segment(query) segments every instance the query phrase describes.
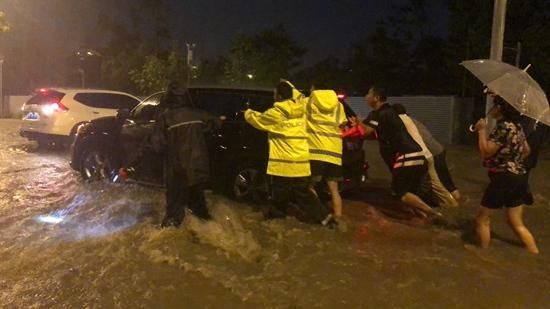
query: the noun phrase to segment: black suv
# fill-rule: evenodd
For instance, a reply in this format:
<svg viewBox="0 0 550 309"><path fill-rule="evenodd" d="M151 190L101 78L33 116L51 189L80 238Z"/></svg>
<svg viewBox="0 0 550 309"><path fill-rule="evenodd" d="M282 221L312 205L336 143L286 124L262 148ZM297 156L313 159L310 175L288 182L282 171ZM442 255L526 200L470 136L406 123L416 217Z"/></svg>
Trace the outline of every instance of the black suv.
<svg viewBox="0 0 550 309"><path fill-rule="evenodd" d="M191 87L189 90L194 103L215 116L226 118L221 127L208 138L209 153L211 165L211 187L215 190L242 200L247 200L267 197L268 188L265 173L268 156L267 134L256 129L245 122L242 111L248 108L262 112L273 106L273 90L202 87ZM122 109L116 117L106 117L94 120L80 126L71 148L71 167L80 172L85 179L113 178L120 166L132 166L135 171L131 178L140 183L156 185L162 185L162 157L149 147L148 139L154 126L158 105L165 92L160 92L149 96L128 113ZM352 110L345 104L348 114ZM361 161L359 166L364 166Z"/></svg>

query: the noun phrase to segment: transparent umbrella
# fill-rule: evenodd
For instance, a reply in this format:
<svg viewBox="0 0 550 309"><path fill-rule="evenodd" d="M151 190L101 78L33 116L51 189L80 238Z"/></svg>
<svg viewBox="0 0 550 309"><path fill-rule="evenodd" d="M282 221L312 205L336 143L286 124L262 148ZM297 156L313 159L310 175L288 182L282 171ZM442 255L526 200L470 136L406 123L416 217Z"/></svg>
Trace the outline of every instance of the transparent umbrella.
<svg viewBox="0 0 550 309"><path fill-rule="evenodd" d="M536 81L526 72L530 65L523 70L509 64L498 61L486 59L464 61L460 63L462 65L474 75L493 92L497 94L523 114L545 124L550 126L550 114L548 101L545 93Z"/></svg>

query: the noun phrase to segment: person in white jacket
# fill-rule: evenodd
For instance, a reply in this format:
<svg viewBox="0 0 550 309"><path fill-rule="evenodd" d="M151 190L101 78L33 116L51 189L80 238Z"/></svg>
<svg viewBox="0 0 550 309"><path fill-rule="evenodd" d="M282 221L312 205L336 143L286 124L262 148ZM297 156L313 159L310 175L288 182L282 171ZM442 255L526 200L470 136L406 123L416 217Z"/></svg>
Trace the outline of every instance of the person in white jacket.
<svg viewBox="0 0 550 309"><path fill-rule="evenodd" d="M441 204L447 206L456 207L458 206L458 202L442 183L436 170L434 160L434 156L426 144L413 119L406 114L406 110L404 106L400 104L393 104L392 106L399 115L409 134L421 147L428 162L428 172L430 179L432 189Z"/></svg>

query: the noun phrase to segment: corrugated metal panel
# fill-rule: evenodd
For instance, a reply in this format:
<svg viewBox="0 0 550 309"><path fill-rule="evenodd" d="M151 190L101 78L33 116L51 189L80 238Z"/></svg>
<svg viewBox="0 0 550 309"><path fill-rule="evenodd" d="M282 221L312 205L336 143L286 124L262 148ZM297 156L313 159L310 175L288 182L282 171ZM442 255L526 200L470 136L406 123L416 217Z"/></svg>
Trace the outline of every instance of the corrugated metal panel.
<svg viewBox="0 0 550 309"><path fill-rule="evenodd" d="M452 144L456 135L455 132L457 128L457 109L456 98L451 96L411 96L409 97L388 97L388 103L393 104L402 104L407 109L407 113L412 117L415 118L424 124L438 141L444 144ZM364 97L349 97L345 100L360 118L365 118L371 110L365 101Z"/></svg>

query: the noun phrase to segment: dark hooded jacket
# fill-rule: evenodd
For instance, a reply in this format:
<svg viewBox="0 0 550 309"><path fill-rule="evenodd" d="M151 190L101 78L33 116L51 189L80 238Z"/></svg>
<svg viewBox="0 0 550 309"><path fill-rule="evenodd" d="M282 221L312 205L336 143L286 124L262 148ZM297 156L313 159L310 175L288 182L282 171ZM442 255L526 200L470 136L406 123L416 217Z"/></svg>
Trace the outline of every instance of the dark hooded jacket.
<svg viewBox="0 0 550 309"><path fill-rule="evenodd" d="M167 109L159 115L153 132L152 143L155 150L164 154L165 162L165 168L169 170L178 170L182 172L186 175L186 179L180 180L191 186L209 181L209 162L207 145L205 135L213 130L218 124L215 118L210 115L206 112L196 108L190 107L190 104L183 104L183 107L179 102L175 104L168 104Z"/></svg>

